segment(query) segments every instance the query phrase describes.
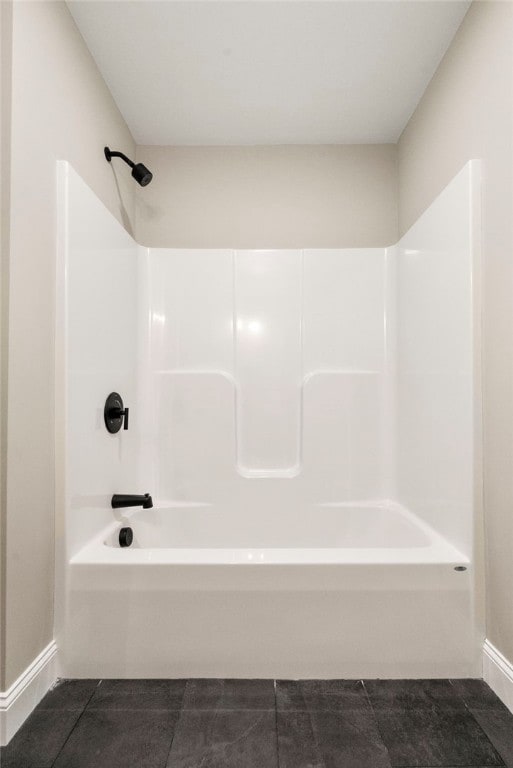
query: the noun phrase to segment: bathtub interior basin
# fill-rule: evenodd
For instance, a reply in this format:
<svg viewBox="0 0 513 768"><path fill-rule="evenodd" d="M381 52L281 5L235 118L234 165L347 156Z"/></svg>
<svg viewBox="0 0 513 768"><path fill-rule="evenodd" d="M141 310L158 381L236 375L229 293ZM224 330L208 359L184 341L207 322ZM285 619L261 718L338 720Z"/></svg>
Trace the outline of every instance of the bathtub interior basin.
<svg viewBox="0 0 513 768"><path fill-rule="evenodd" d="M388 548L425 547L430 545L429 533L400 505L375 503L371 504L317 504L301 508L239 508L210 505L186 506L157 506L149 510L143 510L124 516L134 532L133 548L264 548ZM118 536L113 532L104 539L107 546L119 547Z"/></svg>

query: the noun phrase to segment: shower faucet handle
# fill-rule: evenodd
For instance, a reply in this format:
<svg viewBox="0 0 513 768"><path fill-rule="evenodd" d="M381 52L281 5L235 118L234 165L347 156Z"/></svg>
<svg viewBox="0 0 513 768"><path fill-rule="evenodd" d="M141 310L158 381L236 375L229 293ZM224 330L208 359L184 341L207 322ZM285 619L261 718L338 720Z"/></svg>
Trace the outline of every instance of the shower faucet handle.
<svg viewBox="0 0 513 768"><path fill-rule="evenodd" d="M128 431L129 421L129 410L128 406L123 409L119 408L113 408L110 412L111 418L116 419L123 419L123 429Z"/></svg>
<svg viewBox="0 0 513 768"><path fill-rule="evenodd" d="M104 412L104 419L107 430L112 434L117 433L123 425L124 430L128 430L129 424L129 408L124 406L121 396L117 392L112 392L108 397L105 403Z"/></svg>

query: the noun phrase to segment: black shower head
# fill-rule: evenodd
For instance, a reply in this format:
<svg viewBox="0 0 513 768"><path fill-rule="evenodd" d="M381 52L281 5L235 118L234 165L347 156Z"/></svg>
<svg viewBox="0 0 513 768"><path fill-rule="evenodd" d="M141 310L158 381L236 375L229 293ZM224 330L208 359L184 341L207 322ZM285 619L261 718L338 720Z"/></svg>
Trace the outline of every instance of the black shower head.
<svg viewBox="0 0 513 768"><path fill-rule="evenodd" d="M150 183L153 177L151 172L142 163L138 163L132 167L132 176L140 185L144 187Z"/></svg>
<svg viewBox="0 0 513 768"><path fill-rule="evenodd" d="M132 161L124 154L122 152L112 151L108 147L104 147L104 153L107 160L110 163L112 157L119 157L125 161L132 169L132 177L136 180L139 185L144 186L148 185L151 181L153 177L151 172L141 163L136 164Z"/></svg>

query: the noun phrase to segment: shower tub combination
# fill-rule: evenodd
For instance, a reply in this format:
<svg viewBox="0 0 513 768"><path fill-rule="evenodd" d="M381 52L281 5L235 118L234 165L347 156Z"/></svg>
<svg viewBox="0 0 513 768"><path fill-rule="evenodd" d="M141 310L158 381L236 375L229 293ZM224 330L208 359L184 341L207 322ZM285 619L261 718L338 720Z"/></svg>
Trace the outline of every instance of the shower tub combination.
<svg viewBox="0 0 513 768"><path fill-rule="evenodd" d="M63 674L72 677L460 677L478 676L482 643L482 611L479 598L479 418L477 333L476 164L467 165L395 248L329 251L186 251L138 248L67 164L60 165L60 192L66 216L62 246L62 322L60 374L67 406L59 435L66 459L62 468L57 607L58 637ZM102 405L109 391L119 391L130 408L130 430L109 436L102 423ZM154 497L153 509L110 509L112 494L148 492ZM90 288L109 271L121 277L119 299L97 288L94 308L89 304ZM119 530L129 526L135 535L131 547L120 547Z"/></svg>

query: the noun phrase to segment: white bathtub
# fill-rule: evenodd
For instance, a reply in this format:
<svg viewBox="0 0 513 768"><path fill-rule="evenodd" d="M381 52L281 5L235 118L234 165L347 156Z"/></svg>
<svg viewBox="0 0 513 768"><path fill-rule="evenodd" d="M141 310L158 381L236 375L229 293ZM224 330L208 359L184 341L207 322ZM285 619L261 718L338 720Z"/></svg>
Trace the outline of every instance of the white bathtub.
<svg viewBox="0 0 513 768"><path fill-rule="evenodd" d="M239 509L200 505L179 506L167 505L123 514L72 558L69 571L66 636L62 638L63 673L70 676L139 677L215 676L248 677L419 677L470 676L478 673L479 653L473 634L472 565L464 555L400 505L390 503L317 505L297 511L287 508ZM128 524L134 529L134 544L128 548L118 547L119 528Z"/></svg>
<svg viewBox="0 0 513 768"><path fill-rule="evenodd" d="M464 567L468 565L468 559L432 529L400 505L392 502L375 503L319 504L301 508L249 508L222 507L206 504L180 506L160 504L149 510L124 511L112 525L93 540L73 559L72 563L135 564L291 564L441 564ZM130 548L120 548L119 531L122 526L131 526L135 540Z"/></svg>

